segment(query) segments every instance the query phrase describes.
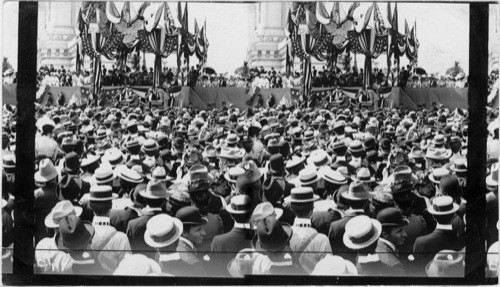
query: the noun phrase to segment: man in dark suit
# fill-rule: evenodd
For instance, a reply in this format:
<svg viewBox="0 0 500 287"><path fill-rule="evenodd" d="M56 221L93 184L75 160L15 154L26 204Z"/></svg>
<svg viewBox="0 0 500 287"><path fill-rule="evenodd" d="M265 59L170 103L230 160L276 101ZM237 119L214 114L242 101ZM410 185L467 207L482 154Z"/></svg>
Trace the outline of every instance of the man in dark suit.
<svg viewBox="0 0 500 287"><path fill-rule="evenodd" d="M398 250L397 248L403 244L406 237L406 233L403 227L408 224L408 220L402 216L401 211L394 207L390 207L382 210L377 214L377 220L382 224L382 232L377 244L376 252L382 262L388 266L387 273L388 276L405 276L404 266L399 258Z"/></svg>
<svg viewBox="0 0 500 287"><path fill-rule="evenodd" d="M231 215L235 222L233 228L227 233L218 235L214 237L211 246L211 250L213 254L214 265L217 265L220 271L225 272L227 269L219 267L226 266L231 259L234 258L239 251L245 248L251 248L251 241L255 234L249 223L249 219L251 214L251 198L247 195L237 195L231 198L231 203L225 208ZM217 274L223 276L227 276L230 274Z"/></svg>
<svg viewBox="0 0 500 287"><path fill-rule="evenodd" d="M362 215L365 213L365 209L368 203L369 195L368 186L361 182L352 182L348 191L340 195L344 198L347 205L349 207L344 217L331 223L328 235L333 254L339 255L345 259L350 261L355 264L357 254L344 245L343 237L345 232L345 227L348 221L358 215Z"/></svg>
<svg viewBox="0 0 500 287"><path fill-rule="evenodd" d="M434 231L430 234L419 237L415 241L413 249L415 271L419 274L425 274L425 266L434 258L435 254L444 249L458 251L465 247L465 238L462 236L458 236L456 231L453 230L452 225L452 220L459 207L450 196L441 196L435 198L429 208L429 211L438 223Z"/></svg>
<svg viewBox="0 0 500 287"><path fill-rule="evenodd" d="M149 219L156 215L163 213L162 206L164 206L167 195L166 187L161 181L150 181L145 190L141 191L140 194L145 200L147 205L143 210L143 215L128 222L126 234L129 239L131 247L133 253L141 253L153 259L155 254L153 249L144 242L144 233L146 229L146 225Z"/></svg>

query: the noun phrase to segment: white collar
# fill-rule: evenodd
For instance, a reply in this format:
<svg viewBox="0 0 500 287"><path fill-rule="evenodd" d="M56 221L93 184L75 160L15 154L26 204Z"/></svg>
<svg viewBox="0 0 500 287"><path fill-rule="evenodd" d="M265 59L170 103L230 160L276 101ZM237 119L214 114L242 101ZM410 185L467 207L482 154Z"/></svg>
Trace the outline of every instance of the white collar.
<svg viewBox="0 0 500 287"><path fill-rule="evenodd" d="M157 211L162 212L162 211L161 207L151 207L147 206L141 210L142 214L146 215L150 214L154 214L154 211Z"/></svg>
<svg viewBox="0 0 500 287"><path fill-rule="evenodd" d="M251 225L249 224L251 223L239 223L235 222L234 225L235 228L250 229L252 229Z"/></svg>
<svg viewBox="0 0 500 287"><path fill-rule="evenodd" d="M293 226L296 227L311 227L311 219L309 218L295 218Z"/></svg>
<svg viewBox="0 0 500 287"><path fill-rule="evenodd" d="M378 254L374 253L376 254L358 255L357 262L360 263L364 263L375 262L380 261Z"/></svg>
<svg viewBox="0 0 500 287"><path fill-rule="evenodd" d="M350 207L346 212L346 214L351 214L360 213L364 213L364 210L362 209L354 209Z"/></svg>
<svg viewBox="0 0 500 287"><path fill-rule="evenodd" d="M394 244L386 239L385 238L379 237L379 241L381 241L387 245L394 251L396 251L396 248Z"/></svg>
<svg viewBox="0 0 500 287"><path fill-rule="evenodd" d="M437 223L436 228L436 229L447 230L453 230L452 225L450 224L441 224Z"/></svg>
<svg viewBox="0 0 500 287"><path fill-rule="evenodd" d="M193 249L194 249L194 244L189 240L181 236L180 239L182 241L183 241L189 246Z"/></svg>
<svg viewBox="0 0 500 287"><path fill-rule="evenodd" d="M110 219L109 217L101 216L94 215L93 219L92 224L97 226L102 225L110 225Z"/></svg>
<svg viewBox="0 0 500 287"><path fill-rule="evenodd" d="M173 252L175 253L164 254L160 254L159 257L159 261L161 262L165 262L177 260L180 260L180 256L179 252Z"/></svg>

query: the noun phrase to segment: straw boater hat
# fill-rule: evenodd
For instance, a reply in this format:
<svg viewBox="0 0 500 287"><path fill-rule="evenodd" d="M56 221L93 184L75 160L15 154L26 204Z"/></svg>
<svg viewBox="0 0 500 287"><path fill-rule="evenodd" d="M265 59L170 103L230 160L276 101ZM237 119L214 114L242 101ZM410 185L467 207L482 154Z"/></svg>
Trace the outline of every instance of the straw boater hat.
<svg viewBox="0 0 500 287"><path fill-rule="evenodd" d="M319 198L319 196L315 194L314 193L313 189L310 187L297 187L291 189L291 193L289 197L289 201L293 203L307 203L317 201Z"/></svg>
<svg viewBox="0 0 500 287"><path fill-rule="evenodd" d="M436 184L438 184L440 183L440 179L445 176L450 174L449 170L445 168L436 168L432 170L431 174L429 174L429 177L430 181Z"/></svg>
<svg viewBox="0 0 500 287"><path fill-rule="evenodd" d="M428 209L429 213L435 215L443 215L452 214L459 210L459 205L453 202L453 198L449 196L440 196L433 199L431 205Z"/></svg>
<svg viewBox="0 0 500 287"><path fill-rule="evenodd" d="M224 173L224 178L225 178L227 182L235 184L237 183L237 178L245 173L245 170L242 168L238 166L236 166L228 169L226 173Z"/></svg>
<svg viewBox="0 0 500 287"><path fill-rule="evenodd" d="M162 248L168 246L177 241L180 237L183 231L183 224L179 219L166 214L158 214L149 219L146 225L146 229L144 233L144 239L145 243L154 248Z"/></svg>
<svg viewBox="0 0 500 287"><path fill-rule="evenodd" d="M326 181L334 184L341 185L346 184L347 182L347 180L339 171L333 170L331 168L327 168L323 171L322 176L322 178Z"/></svg>
<svg viewBox="0 0 500 287"><path fill-rule="evenodd" d="M353 181L358 182L370 183L375 182L375 180L374 176L372 176L369 169L365 167L362 167L357 170L356 175L353 175L352 178Z"/></svg>
<svg viewBox="0 0 500 287"><path fill-rule="evenodd" d="M275 215L274 216L277 220L281 217L283 213L283 209L279 208L275 208L270 202L262 202L257 205L254 209L251 216L251 221L255 221L260 220L269 216Z"/></svg>
<svg viewBox="0 0 500 287"><path fill-rule="evenodd" d="M310 166L314 166L318 170L321 166L330 165L332 161L332 159L328 154L327 152L321 149L319 149L311 152L307 160L307 161Z"/></svg>
<svg viewBox="0 0 500 287"><path fill-rule="evenodd" d="M100 167L95 170L95 176L97 184L103 184L108 182L114 179L116 177L115 176L110 166L106 165L101 167Z"/></svg>
<svg viewBox="0 0 500 287"><path fill-rule="evenodd" d="M127 168L123 168L119 170L118 177L125 181L132 183L139 183L143 182L143 180L141 176L134 170Z"/></svg>
<svg viewBox="0 0 500 287"><path fill-rule="evenodd" d="M354 275L358 275L358 271L356 267L353 263L348 260L346 260L339 256L330 254L328 254L316 264L313 271L312 271L311 275L330 276Z"/></svg>
<svg viewBox="0 0 500 287"><path fill-rule="evenodd" d="M229 205L227 205L226 209L229 213L234 214L241 214L250 213L251 211L251 200L249 196L247 195L237 195L233 197L232 197Z"/></svg>
<svg viewBox="0 0 500 287"><path fill-rule="evenodd" d="M91 186L90 191L90 200L93 201L110 201L117 198L119 196L115 193L112 193L112 187L107 185L99 185L95 186Z"/></svg>
<svg viewBox="0 0 500 287"><path fill-rule="evenodd" d="M358 215L348 221L345 227L345 232L343 237L343 241L346 247L353 250L357 250L365 248L371 245L378 240L382 232L382 225L378 220L372 219L365 215Z"/></svg>
<svg viewBox="0 0 500 287"><path fill-rule="evenodd" d="M465 158L457 158L450 167L450 170L456 173L463 173L467 172L467 159Z"/></svg>
<svg viewBox="0 0 500 287"><path fill-rule="evenodd" d="M301 186L313 184L319 180L318 173L316 169L309 166L305 168L301 170L300 170L298 178L299 179L299 183Z"/></svg>
<svg viewBox="0 0 500 287"><path fill-rule="evenodd" d="M430 147L429 147L426 152L425 158L429 159L438 160L443 160L447 159L452 155L452 151L448 149L438 149Z"/></svg>

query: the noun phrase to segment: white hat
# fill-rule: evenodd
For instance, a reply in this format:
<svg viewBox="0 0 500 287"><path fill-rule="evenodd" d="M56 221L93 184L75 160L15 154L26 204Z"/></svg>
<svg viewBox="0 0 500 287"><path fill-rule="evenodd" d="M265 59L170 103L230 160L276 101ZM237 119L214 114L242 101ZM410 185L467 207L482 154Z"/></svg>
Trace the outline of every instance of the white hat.
<svg viewBox="0 0 500 287"><path fill-rule="evenodd" d="M178 240L181 235L183 231L183 224L179 219L166 214L159 214L151 218L150 218L146 225L146 230L144 236L145 243L154 248L161 248L169 245Z"/></svg>
<svg viewBox="0 0 500 287"><path fill-rule="evenodd" d="M345 232L343 237L343 241L346 247L353 250L357 250L362 249L369 246L378 240L382 231L382 227L380 222L378 220L372 219L365 215L358 215L348 221L345 227Z"/></svg>
<svg viewBox="0 0 500 287"><path fill-rule="evenodd" d="M72 214L76 214L76 216L80 216L83 210L81 206L75 206L68 200L64 200L56 203L56 204L52 209L50 213L46 216L44 222L47 228L55 228L59 227L59 221L63 218L68 216Z"/></svg>
<svg viewBox="0 0 500 287"><path fill-rule="evenodd" d="M437 215L443 215L452 214L456 212L459 208L458 204L457 204L453 202L453 198L449 196L440 196L433 199L432 202L431 206L429 206L428 211L430 214Z"/></svg>
<svg viewBox="0 0 500 287"><path fill-rule="evenodd" d="M39 170L35 173L34 178L36 182L44 183L49 181L55 178L58 174L58 173L51 160L46 158L41 160L39 166Z"/></svg>
<svg viewBox="0 0 500 287"><path fill-rule="evenodd" d="M120 262L118 266L115 270L113 275L132 276L143 276L151 274L158 274L162 273L161 267L157 262L150 258L149 258L142 254L127 254L124 259Z"/></svg>
<svg viewBox="0 0 500 287"><path fill-rule="evenodd" d="M348 260L346 260L339 256L330 254L328 254L316 264L313 271L312 271L311 275L330 276L355 275L359 275L357 269L353 263Z"/></svg>

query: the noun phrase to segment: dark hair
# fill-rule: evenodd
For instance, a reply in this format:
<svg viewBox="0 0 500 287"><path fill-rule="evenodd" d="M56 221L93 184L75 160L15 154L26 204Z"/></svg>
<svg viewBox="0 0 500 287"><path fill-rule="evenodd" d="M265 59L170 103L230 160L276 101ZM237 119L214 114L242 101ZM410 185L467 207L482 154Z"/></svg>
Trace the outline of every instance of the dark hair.
<svg viewBox="0 0 500 287"><path fill-rule="evenodd" d="M308 217L313 209L314 205L314 203L313 202L301 203L296 203L292 202L290 205L291 209L297 217L302 218Z"/></svg>
<svg viewBox="0 0 500 287"><path fill-rule="evenodd" d="M440 224L451 224L452 220L455 215L455 213L451 213L453 214L439 215L433 215L434 219Z"/></svg>
<svg viewBox="0 0 500 287"><path fill-rule="evenodd" d="M46 135L52 133L52 132L54 128L54 126L50 125L46 125L48 124L44 125L43 124L42 131L42 135Z"/></svg>
<svg viewBox="0 0 500 287"><path fill-rule="evenodd" d="M154 208L162 207L165 202L165 199L161 198L160 199L156 199L148 198L144 197L144 199L147 205Z"/></svg>
<svg viewBox="0 0 500 287"><path fill-rule="evenodd" d="M351 200L347 199L346 202L352 209L365 209L366 205L367 207L368 200Z"/></svg>
<svg viewBox="0 0 500 287"><path fill-rule="evenodd" d="M242 214L231 214L231 216L235 221L237 223L245 223L249 222L249 221L251 214L252 213L246 213Z"/></svg>
<svg viewBox="0 0 500 287"><path fill-rule="evenodd" d="M112 202L111 200L103 201L92 201L91 199L90 204L91 209L94 211L94 212L96 216L106 216L109 211L111 210L112 206Z"/></svg>
<svg viewBox="0 0 500 287"><path fill-rule="evenodd" d="M357 253L360 254L371 254L375 253L378 241L378 238L375 242L368 246L364 248L358 250Z"/></svg>

